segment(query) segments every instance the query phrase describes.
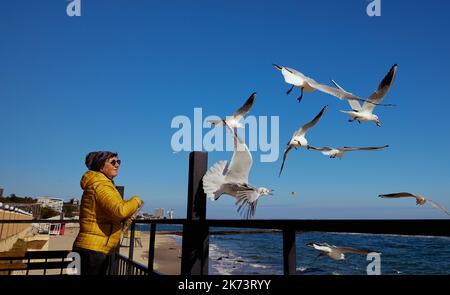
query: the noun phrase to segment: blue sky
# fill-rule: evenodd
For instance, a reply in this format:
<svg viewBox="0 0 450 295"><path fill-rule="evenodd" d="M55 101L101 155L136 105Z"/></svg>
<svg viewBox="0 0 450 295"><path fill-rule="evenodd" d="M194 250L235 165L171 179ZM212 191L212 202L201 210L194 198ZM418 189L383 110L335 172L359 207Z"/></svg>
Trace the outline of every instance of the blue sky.
<svg viewBox="0 0 450 295"><path fill-rule="evenodd" d="M448 116L446 111L450 106L446 87L450 84L450 20L446 14L450 8L448 1L382 1L382 16L371 18L366 13L367 0L336 1L330 0L286 1L135 1L82 1L81 17L66 16L67 1L2 1L0 12L0 183L6 194L37 197L45 195L66 198L81 196L80 177L85 172L84 157L91 150L110 150L118 152L123 162L116 184L125 185L127 197L137 195L144 199L147 212L159 207L175 209L176 217L184 217L186 213L188 152L173 154L170 143L176 129L171 129L171 120L179 114L193 118L194 107L203 107L203 115L230 115L255 90L258 95L251 114L257 116L279 116L281 150L296 129L315 116L324 105L330 106L322 121L307 136L314 146L374 146L390 144L386 151L349 153L342 161L304 150L291 153L281 178L277 177L282 158L272 164L255 161L250 177L251 184L275 189L276 196L259 201L256 218L440 218L446 215L429 207L417 208L412 199L384 200L377 198L377 194L404 191L423 194L449 208L450 146ZM322 93L306 94L301 104L296 103L295 95L286 96L287 85L271 63L293 67L325 84L332 78L354 93L367 98L394 62L399 65L397 78L384 102L398 104L397 108L376 108L384 127L378 128L374 123L350 124L340 110L348 109L347 103ZM231 197L223 196L219 202L208 203L208 218L239 218ZM231 159L232 152L214 152L209 155L209 166L217 161ZM299 193L294 199L290 195L291 190ZM254 159L259 159L259 152L253 152Z"/></svg>

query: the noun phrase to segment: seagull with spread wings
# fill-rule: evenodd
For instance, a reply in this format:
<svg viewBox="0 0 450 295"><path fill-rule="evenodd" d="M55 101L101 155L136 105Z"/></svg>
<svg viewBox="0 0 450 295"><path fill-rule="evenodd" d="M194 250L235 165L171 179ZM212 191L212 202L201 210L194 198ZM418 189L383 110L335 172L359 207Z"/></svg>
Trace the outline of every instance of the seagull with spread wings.
<svg viewBox="0 0 450 295"><path fill-rule="evenodd" d="M230 166L227 161L219 161L210 168L202 178L204 192L210 199L215 200L219 199L221 195L226 194L236 198L236 205L238 205L238 212L247 219L254 216L259 197L263 196L272 195L273 190L263 187L256 187L248 183L249 174L253 161L252 156L247 146L237 135L234 131L230 128L233 135L237 142L231 162Z"/></svg>
<svg viewBox="0 0 450 295"><path fill-rule="evenodd" d="M243 105L231 116L226 117L225 119L217 120L208 120L208 121L211 125L218 126L223 126L227 125L230 129L236 132L237 128L242 128L244 127L242 123L240 123L241 119L249 112L253 105L256 97L256 92L253 92ZM234 143L234 147L236 150L237 143L236 138L235 136Z"/></svg>
<svg viewBox="0 0 450 295"><path fill-rule="evenodd" d="M309 151L310 150L319 151L323 154L330 157L330 158L334 158L339 157L337 158L342 159L344 157L344 153L349 151L368 150L382 150L390 146L388 145L384 145L386 146L378 147L343 147L339 148L329 147L317 148L312 146L308 146Z"/></svg>
<svg viewBox="0 0 450 295"><path fill-rule="evenodd" d="M288 143L283 156L283 161L280 169L279 176L281 176L288 154L293 148L306 147L308 146L308 142L305 136L307 132L310 128L314 127L322 117L327 110L329 106L326 106L322 108L322 110L316 116L314 119L297 130L293 135L291 139Z"/></svg>
<svg viewBox="0 0 450 295"><path fill-rule="evenodd" d="M366 255L370 253L377 253L377 252L369 250L363 249L357 249L346 247L339 247L325 243L309 243L307 245L319 251L320 251L320 253L317 257L323 256L327 256L332 259L337 261L344 260L345 260L345 253L349 253Z"/></svg>
<svg viewBox="0 0 450 295"><path fill-rule="evenodd" d="M398 65L394 64L388 73L383 79L379 85L376 91L372 93L362 107L358 101L352 100L348 101L353 111L340 111L353 117L347 121L351 122L356 121L360 123L363 122L374 121L378 127L382 127L380 121L377 115L373 114L375 107L380 104L388 92L394 81L397 71ZM347 92L333 80L332 81L342 92ZM391 104L385 104L385 106L394 106Z"/></svg>
<svg viewBox="0 0 450 295"><path fill-rule="evenodd" d="M292 68L282 66L275 64L273 64L282 74L286 83L292 85L290 89L285 93L288 95L290 94L294 87L299 87L301 91L301 95L296 99L300 102L303 97L304 91L311 93L317 90L339 98L341 100L345 99L345 100L358 102L359 101L365 102L371 104L376 102L367 102L367 100L359 97L353 94L339 88L331 87L317 82L311 78L307 77L302 73Z"/></svg>
<svg viewBox="0 0 450 295"><path fill-rule="evenodd" d="M213 125L219 126L226 125L227 125L234 130L237 128L242 128L244 127L242 123L240 123L241 119L248 113L253 105L254 102L256 97L256 92L255 92L250 95L250 96L242 106L232 115L220 120L209 120L207 121Z"/></svg>
<svg viewBox="0 0 450 295"><path fill-rule="evenodd" d="M379 195L379 197L384 198L394 198L411 197L416 199L416 205L423 205L427 203L428 203L433 207L437 209L441 210L448 215L450 215L450 214L446 208L436 202L429 199L427 199L423 196L418 194L414 194L406 192L400 192L402 193L397 193L385 194Z"/></svg>

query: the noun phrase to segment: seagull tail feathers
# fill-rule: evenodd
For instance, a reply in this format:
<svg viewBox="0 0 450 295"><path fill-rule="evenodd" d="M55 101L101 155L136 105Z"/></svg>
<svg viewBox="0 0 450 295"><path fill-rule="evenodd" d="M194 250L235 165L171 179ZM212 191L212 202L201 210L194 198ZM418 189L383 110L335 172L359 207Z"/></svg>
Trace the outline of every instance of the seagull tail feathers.
<svg viewBox="0 0 450 295"><path fill-rule="evenodd" d="M203 189L208 198L215 201L222 195L221 187L225 182L225 175L227 168L227 161L219 161L210 168L205 174L202 179L203 183Z"/></svg>

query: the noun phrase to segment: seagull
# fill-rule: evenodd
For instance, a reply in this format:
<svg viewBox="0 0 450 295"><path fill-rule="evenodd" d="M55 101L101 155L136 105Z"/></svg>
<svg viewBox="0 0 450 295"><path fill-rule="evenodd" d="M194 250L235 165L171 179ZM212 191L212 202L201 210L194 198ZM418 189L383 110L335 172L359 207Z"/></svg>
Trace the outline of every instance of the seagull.
<svg viewBox="0 0 450 295"><path fill-rule="evenodd" d="M215 201L223 194L227 194L236 198L235 204L239 206L237 211L247 219L255 215L257 203L260 196L264 196L273 195L273 190L263 187L256 187L248 183L248 177L253 162L251 154L246 144L238 137L231 127L230 129L238 144L234 151L231 161L231 168L227 161L223 160L216 163L206 172L202 179L203 185L203 189L207 197Z"/></svg>
<svg viewBox="0 0 450 295"><path fill-rule="evenodd" d="M428 203L433 207L441 210L448 215L450 215L450 214L447 209L442 206L436 202L431 200L427 199L421 195L404 192L400 192L402 193L397 193L385 194L379 195L379 197L384 198L397 198L408 197L412 197L416 199L416 205L423 205L426 203Z"/></svg>
<svg viewBox="0 0 450 295"><path fill-rule="evenodd" d="M376 253L376 252L368 250L362 249L357 249L345 247L339 247L325 243L309 243L307 245L319 251L320 251L320 253L317 257L323 256L327 256L332 259L337 261L344 260L345 260L345 253L350 253L366 255L370 253Z"/></svg>
<svg viewBox="0 0 450 295"><path fill-rule="evenodd" d="M340 111L349 115L353 118L348 120L349 122L358 121L358 123L365 121L374 121L378 127L382 127L380 121L377 115L373 114L373 111L377 104L378 106L384 98L392 85L396 75L398 66L395 63L391 68L387 75L383 78L376 91L372 93L365 103L361 106L359 102L354 100L349 100L350 107L352 108L352 111ZM336 87L342 91L347 92L333 80L332 81ZM383 106L395 106L390 104L386 104Z"/></svg>
<svg viewBox="0 0 450 295"><path fill-rule="evenodd" d="M311 150L319 151L323 154L328 156L331 158L335 158L337 157L341 159L344 157L344 153L349 151L364 150L382 150L390 146L388 145L384 145L386 146L378 147L345 147L337 148L329 147L317 148L312 146L308 146L308 149Z"/></svg>
<svg viewBox="0 0 450 295"><path fill-rule="evenodd" d="M289 95L295 86L300 88L301 94L297 99L300 103L302 99L304 91L310 93L316 90L329 94L338 98L341 100L343 99L351 101L359 101L366 102L368 101L344 90L343 89L331 87L317 82L311 78L306 76L300 72L292 68L281 66L276 64L272 64L279 70L280 70L285 80L285 82L292 85L290 89L285 94ZM371 102L367 102L371 104L375 104L377 103Z"/></svg>
<svg viewBox="0 0 450 295"><path fill-rule="evenodd" d="M254 102L256 97L256 92L255 92L250 95L250 96L246 101L233 115L226 118L227 119L215 120L208 120L209 123L216 126L220 126L225 124L227 125L234 130L236 130L236 128L242 128L244 127L242 123L240 123L240 121L249 111L253 105Z"/></svg>
<svg viewBox="0 0 450 295"><path fill-rule="evenodd" d="M248 113L253 105L254 102L256 97L256 92L253 92L243 105L231 116L227 117L226 119L216 120L208 120L209 123L214 126L219 126L226 125L236 132L237 128L243 128L244 126L241 122L240 124L241 119ZM236 137L234 140L234 144L235 150L237 145Z"/></svg>
<svg viewBox="0 0 450 295"><path fill-rule="evenodd" d="M322 117L327 110L329 106L324 106L317 116L311 121L303 126L294 133L291 139L288 143L286 148L284 152L282 165L280 169L279 176L280 177L286 161L289 151L293 148L306 147L308 146L308 142L306 138L305 137L306 132L311 128L317 124L317 123Z"/></svg>

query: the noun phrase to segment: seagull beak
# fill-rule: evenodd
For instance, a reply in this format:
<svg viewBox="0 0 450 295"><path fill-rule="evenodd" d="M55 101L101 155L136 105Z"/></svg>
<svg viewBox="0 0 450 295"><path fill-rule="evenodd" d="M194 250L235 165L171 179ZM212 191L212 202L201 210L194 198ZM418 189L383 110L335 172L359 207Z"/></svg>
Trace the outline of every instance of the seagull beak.
<svg viewBox="0 0 450 295"><path fill-rule="evenodd" d="M269 195L273 196L273 194L274 190L272 188L269 193Z"/></svg>
<svg viewBox="0 0 450 295"><path fill-rule="evenodd" d="M282 69L282 67L276 64L273 64L274 67L281 71Z"/></svg>

